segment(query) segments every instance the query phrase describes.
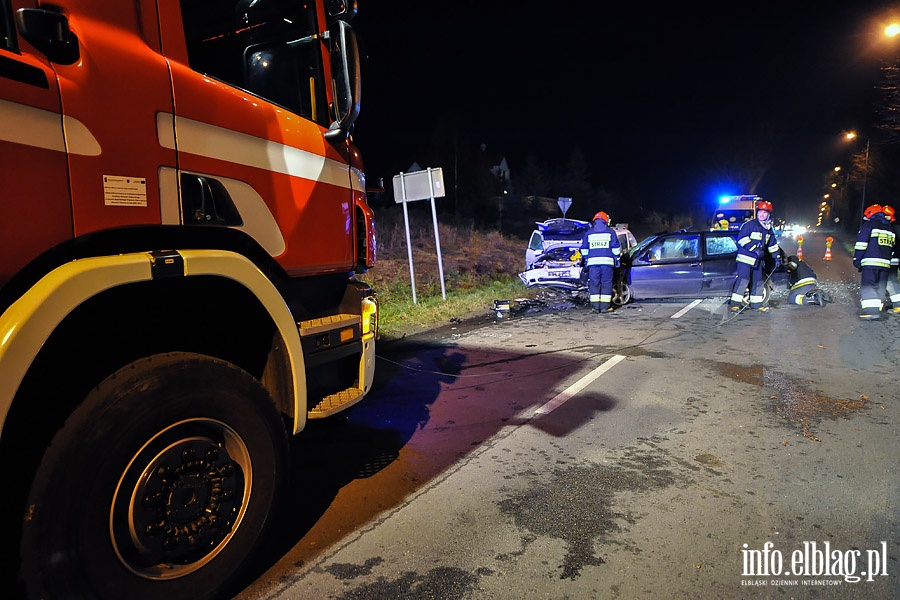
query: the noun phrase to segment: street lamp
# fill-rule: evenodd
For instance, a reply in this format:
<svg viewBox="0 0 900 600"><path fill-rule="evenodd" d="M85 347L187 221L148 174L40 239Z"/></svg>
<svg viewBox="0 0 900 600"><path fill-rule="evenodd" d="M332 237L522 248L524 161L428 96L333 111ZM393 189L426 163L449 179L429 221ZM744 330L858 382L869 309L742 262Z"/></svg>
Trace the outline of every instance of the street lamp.
<svg viewBox="0 0 900 600"><path fill-rule="evenodd" d="M840 174L842 168L839 166L835 166L833 170L838 178L839 196L839 204L843 207L843 196L846 178ZM831 202L832 210L834 207L834 199Z"/></svg>
<svg viewBox="0 0 900 600"><path fill-rule="evenodd" d="M865 208L865 204L867 180L867 176L869 165L869 159L870 141L868 138L866 142L864 164L864 173L862 190L861 209L861 222L863 218ZM848 132L845 136L847 140L854 140L859 136L854 132Z"/></svg>

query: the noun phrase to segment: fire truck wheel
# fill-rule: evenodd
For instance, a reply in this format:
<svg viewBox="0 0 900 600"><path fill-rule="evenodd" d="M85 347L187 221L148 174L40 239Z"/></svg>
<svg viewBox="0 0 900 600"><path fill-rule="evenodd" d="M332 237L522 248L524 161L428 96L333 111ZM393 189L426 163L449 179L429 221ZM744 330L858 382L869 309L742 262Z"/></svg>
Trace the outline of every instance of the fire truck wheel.
<svg viewBox="0 0 900 600"><path fill-rule="evenodd" d="M151 356L123 367L94 389L55 436L40 465L30 491L21 546L22 576L31 598L168 599L221 597L241 574L262 537L288 474L288 446L285 428L268 392L253 377L230 363L197 354L175 353Z"/></svg>

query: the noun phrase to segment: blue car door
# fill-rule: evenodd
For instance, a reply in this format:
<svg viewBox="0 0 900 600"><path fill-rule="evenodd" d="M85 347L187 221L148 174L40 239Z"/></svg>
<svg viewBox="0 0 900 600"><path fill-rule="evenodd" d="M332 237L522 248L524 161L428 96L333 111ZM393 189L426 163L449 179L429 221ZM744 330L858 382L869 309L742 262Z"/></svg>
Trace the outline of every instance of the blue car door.
<svg viewBox="0 0 900 600"><path fill-rule="evenodd" d="M662 234L634 257L630 271L630 281L634 298L663 298L696 297L700 294L703 271L701 259L700 233L685 233Z"/></svg>
<svg viewBox="0 0 900 600"><path fill-rule="evenodd" d="M702 295L712 297L729 295L733 286L736 273L736 262L737 248L736 239L738 231L717 231L705 233L703 243L703 274L701 291Z"/></svg>

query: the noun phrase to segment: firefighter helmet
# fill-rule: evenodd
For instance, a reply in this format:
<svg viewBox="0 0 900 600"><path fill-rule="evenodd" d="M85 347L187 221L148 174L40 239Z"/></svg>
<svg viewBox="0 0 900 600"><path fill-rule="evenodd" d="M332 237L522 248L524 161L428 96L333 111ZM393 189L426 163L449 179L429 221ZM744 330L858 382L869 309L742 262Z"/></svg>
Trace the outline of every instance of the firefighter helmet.
<svg viewBox="0 0 900 600"><path fill-rule="evenodd" d="M773 206L771 202L763 200L758 202L757 201L756 210L763 210L767 211L771 213L773 210Z"/></svg>
<svg viewBox="0 0 900 600"><path fill-rule="evenodd" d="M609 215L605 212L603 211L599 211L593 216L592 221L595 221L599 219L604 221L607 225L608 223L609 225L610 219Z"/></svg>
<svg viewBox="0 0 900 600"><path fill-rule="evenodd" d="M875 214L884 213L884 209L880 204L874 204L867 207L864 212L864 218L868 220L872 218Z"/></svg>
<svg viewBox="0 0 900 600"><path fill-rule="evenodd" d="M892 207L888 205L883 205L883 211L885 215L891 223L895 221L895 211Z"/></svg>
<svg viewBox="0 0 900 600"><path fill-rule="evenodd" d="M789 271L793 271L797 269L799 265L799 258L794 255L788 257L785 266Z"/></svg>

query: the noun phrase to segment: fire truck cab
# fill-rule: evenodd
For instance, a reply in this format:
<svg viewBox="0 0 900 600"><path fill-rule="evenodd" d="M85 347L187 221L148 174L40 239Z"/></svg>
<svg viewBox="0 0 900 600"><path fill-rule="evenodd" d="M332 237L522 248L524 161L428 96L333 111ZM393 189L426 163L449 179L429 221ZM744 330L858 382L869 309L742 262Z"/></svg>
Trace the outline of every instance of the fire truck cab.
<svg viewBox="0 0 900 600"><path fill-rule="evenodd" d="M367 203L364 168L350 134L359 110L359 52L351 25L356 3L342 0L57 0L0 0L0 326L0 467L6 475L1 508L5 555L4 590L20 586L27 598L218 598L233 595L269 526L288 479L288 438L302 431L307 419L328 417L363 399L373 383L378 310L374 291L358 278L375 264L375 219Z"/></svg>

